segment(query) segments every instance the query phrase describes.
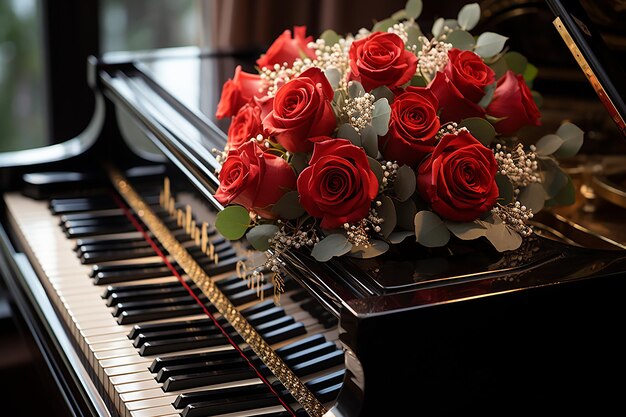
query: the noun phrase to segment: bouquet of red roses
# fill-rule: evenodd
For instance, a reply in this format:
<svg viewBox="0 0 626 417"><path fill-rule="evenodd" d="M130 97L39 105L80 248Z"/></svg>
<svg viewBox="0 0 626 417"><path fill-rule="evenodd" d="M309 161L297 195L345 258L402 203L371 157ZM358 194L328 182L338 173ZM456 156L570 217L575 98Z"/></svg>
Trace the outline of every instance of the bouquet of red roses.
<svg viewBox="0 0 626 417"><path fill-rule="evenodd" d="M225 207L216 220L216 228L229 240L245 236L256 249L268 252L268 267L277 271L277 257L285 250L308 247L317 260L324 261L336 256L374 257L410 237L426 247L445 246L453 236L461 240L488 239L498 251L515 250L532 231L528 221L546 205L573 203L574 192L570 178L560 169L556 158L573 156L583 144L583 132L571 123L563 123L556 133L545 136L527 148L517 134L522 127L540 124L539 95L530 90L538 70L524 56L507 48L506 37L490 32L470 34L480 19L480 7L475 3L462 7L456 19L438 19L427 37L416 23L422 8L421 0L410 0L402 11L354 35L340 36L330 29L314 40L302 26L284 32L257 61L258 74L244 73L239 66L224 86L217 112L219 118L232 117L226 147L218 156L222 165L219 175L220 185L215 196Z"/></svg>

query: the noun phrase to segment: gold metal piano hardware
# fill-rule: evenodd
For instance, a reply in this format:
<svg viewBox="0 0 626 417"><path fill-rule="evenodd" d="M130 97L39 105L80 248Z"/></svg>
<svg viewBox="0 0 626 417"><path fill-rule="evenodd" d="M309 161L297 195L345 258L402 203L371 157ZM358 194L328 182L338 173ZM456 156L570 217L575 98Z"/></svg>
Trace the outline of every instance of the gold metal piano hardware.
<svg viewBox="0 0 626 417"><path fill-rule="evenodd" d="M559 33L575 59L592 86L611 117L622 132L626 133L626 123L617 110L615 106L590 66L559 17L554 19L553 23Z"/></svg>
<svg viewBox="0 0 626 417"><path fill-rule="evenodd" d="M108 172L114 186L130 207L137 213L141 213L140 218L177 263L202 291L208 299L227 320L263 362L289 391L311 417L321 417L328 411L274 351L270 346L236 308L178 241L164 223L155 215L150 207L132 187L118 169L108 165Z"/></svg>

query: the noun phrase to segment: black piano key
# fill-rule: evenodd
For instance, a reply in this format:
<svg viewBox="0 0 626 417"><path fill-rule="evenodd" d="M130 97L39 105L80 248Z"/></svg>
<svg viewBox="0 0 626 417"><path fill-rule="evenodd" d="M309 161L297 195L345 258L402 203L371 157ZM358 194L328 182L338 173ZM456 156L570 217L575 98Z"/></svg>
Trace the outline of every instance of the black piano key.
<svg viewBox="0 0 626 417"><path fill-rule="evenodd" d="M206 335L183 337L175 339L166 339L153 341L144 343L139 350L139 354L142 356L148 356L187 350L226 345L229 343L226 338L221 332Z"/></svg>
<svg viewBox="0 0 626 417"><path fill-rule="evenodd" d="M294 317L288 316L284 316L269 322L263 323L255 326L257 331L264 334L274 331L295 323Z"/></svg>
<svg viewBox="0 0 626 417"><path fill-rule="evenodd" d="M167 289L179 288L182 284L178 281L172 281L168 282L162 283L145 284L141 284L121 286L111 285L107 286L105 290L102 295L102 299L108 299L112 297L116 294L124 295L128 295L136 293L140 294L144 291L148 291L162 289L160 288ZM192 287L196 286L192 282L187 283Z"/></svg>
<svg viewBox="0 0 626 417"><path fill-rule="evenodd" d="M86 201L82 202L57 203L52 205L50 209L53 215L58 215L72 213L92 211L112 209L115 208L120 208L114 201Z"/></svg>
<svg viewBox="0 0 626 417"><path fill-rule="evenodd" d="M310 293L306 290L302 289L295 292L288 297L295 302L303 302L311 297Z"/></svg>
<svg viewBox="0 0 626 417"><path fill-rule="evenodd" d="M310 336L276 349L276 352L281 358L292 354L326 342L326 340L324 336L320 334L317 334Z"/></svg>
<svg viewBox="0 0 626 417"><path fill-rule="evenodd" d="M215 359L223 359L235 357L241 357L240 352L232 348L218 351L205 352L179 355L164 357L156 357L149 367L149 371L153 373L158 373L164 366L174 366L184 364L193 363Z"/></svg>
<svg viewBox="0 0 626 417"><path fill-rule="evenodd" d="M133 269L141 269L160 268L164 266L164 263L160 261L153 261L151 262L140 263L126 264L98 264L93 266L90 275L93 279L99 272L126 272Z"/></svg>
<svg viewBox="0 0 626 417"><path fill-rule="evenodd" d="M241 397L237 397L232 399L228 398L204 402L190 404L181 412L182 417L190 417L213 416L267 407L280 404L279 400L274 393L269 393L265 394L258 394Z"/></svg>
<svg viewBox="0 0 626 417"><path fill-rule="evenodd" d="M321 403L329 402L336 399L343 385L343 382L340 382L332 386L322 389L316 392L316 396Z"/></svg>
<svg viewBox="0 0 626 417"><path fill-rule="evenodd" d="M97 215L88 212L82 213L75 213L67 214L60 216L60 224L70 221L85 220L95 218L118 217L122 217L127 218L124 216L124 212L120 209L112 209Z"/></svg>
<svg viewBox="0 0 626 417"><path fill-rule="evenodd" d="M76 244L74 248L75 251L79 250L80 247L88 245L96 245L105 243L110 245L125 244L133 242L146 242L145 238L137 231L135 235L122 238L110 238L104 239L91 237L81 238L76 240Z"/></svg>
<svg viewBox="0 0 626 417"><path fill-rule="evenodd" d="M200 305L193 303L195 304L174 306L149 308L140 310L124 311L117 318L117 324L132 324L140 322L187 316L188 315L202 314L205 312ZM206 306L210 311L215 309L211 306Z"/></svg>
<svg viewBox="0 0 626 417"><path fill-rule="evenodd" d="M265 383L258 381L260 382L254 384L222 388L211 389L180 394L173 403L173 406L177 409L182 409L190 404L214 400L227 397L231 398L240 396L251 395L270 392L269 388Z"/></svg>
<svg viewBox="0 0 626 417"><path fill-rule="evenodd" d="M335 351L338 350L337 346L332 342L329 341L322 344L308 348L299 352L295 352L282 358L289 367L297 363L301 362L305 362Z"/></svg>
<svg viewBox="0 0 626 417"><path fill-rule="evenodd" d="M158 382L164 382L168 379L180 375L186 375L194 373L200 373L216 371L227 371L227 370L244 368L250 366L247 360L241 356L232 358L214 360L201 362L196 362L192 364L188 364L168 366L161 368L154 379Z"/></svg>
<svg viewBox="0 0 626 417"><path fill-rule="evenodd" d="M214 371L196 374L181 375L169 378L164 382L162 388L164 392L176 391L211 385L219 384L229 382L234 382L242 380L254 378L258 375L253 369L249 367L225 371Z"/></svg>
<svg viewBox="0 0 626 417"><path fill-rule="evenodd" d="M156 256L156 253L152 247L146 247L142 248L130 248L118 250L89 252L80 254L79 258L82 264L91 264L103 262L116 261L128 259L134 259L146 257Z"/></svg>
<svg viewBox="0 0 626 417"><path fill-rule="evenodd" d="M334 351L302 363L295 364L291 368L294 373L298 376L301 377L322 371L333 366L342 365L344 360L344 352L338 349Z"/></svg>
<svg viewBox="0 0 626 417"><path fill-rule="evenodd" d="M105 226L123 224L130 224L129 219L121 213L117 215L95 216L82 218L78 219L74 218L70 218L69 215L63 216L61 222L61 226L66 229L69 229L75 227L98 226Z"/></svg>
<svg viewBox="0 0 626 417"><path fill-rule="evenodd" d="M89 253L93 252L110 251L114 251L124 249L124 250L131 249L151 247L149 243L142 239L138 239L125 242L111 243L107 242L100 244L85 244L76 246L75 251L79 254Z"/></svg>
<svg viewBox="0 0 626 417"><path fill-rule="evenodd" d="M234 294L229 298L233 305L237 306L242 305L255 300L258 298L257 290L256 289L248 289L244 291ZM267 283L261 287L264 297L268 297L273 295L274 288L272 283Z"/></svg>
<svg viewBox="0 0 626 417"><path fill-rule="evenodd" d="M94 278L94 283L97 285L105 285L123 282L134 281L171 276L174 274L168 266L164 265L163 266L147 268L142 268L127 270L104 272L98 272ZM180 267L174 267L178 274L184 273Z"/></svg>
<svg viewBox="0 0 626 417"><path fill-rule="evenodd" d="M341 369L330 373L313 379L305 383L305 384L312 392L317 394L321 390L342 383L345 376L345 369Z"/></svg>
<svg viewBox="0 0 626 417"><path fill-rule="evenodd" d="M155 332L143 332L137 335L133 340L133 345L138 348L139 348L145 344L157 341L166 340L179 339L183 337L189 337L201 335L221 334L221 330L213 322L203 321L204 322L190 324L185 327L181 327L168 330L164 330Z"/></svg>
<svg viewBox="0 0 626 417"><path fill-rule="evenodd" d="M101 235L122 233L131 232L136 230L132 224L128 223L129 224L123 224L104 226L90 226L78 227L70 228L65 230L65 234L68 238L72 239L82 237Z"/></svg>
<svg viewBox="0 0 626 417"><path fill-rule="evenodd" d="M188 290L179 283L174 281L175 286L159 288L154 289L137 291L115 292L108 297L106 301L107 306L113 306L119 303L133 302L138 301L147 301L164 297L175 297L188 295ZM195 294L200 294L201 290L194 285L190 286Z"/></svg>
<svg viewBox="0 0 626 417"><path fill-rule="evenodd" d="M283 328L278 329L263 335L264 338L268 344L272 344L287 340L294 337L300 336L306 334L306 329L303 323L296 322Z"/></svg>

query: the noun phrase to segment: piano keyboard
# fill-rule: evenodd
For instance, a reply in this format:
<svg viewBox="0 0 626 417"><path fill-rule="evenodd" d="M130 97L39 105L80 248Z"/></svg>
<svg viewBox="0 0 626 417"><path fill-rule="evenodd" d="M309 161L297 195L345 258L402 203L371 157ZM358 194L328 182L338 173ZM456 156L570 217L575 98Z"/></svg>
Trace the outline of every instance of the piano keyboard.
<svg viewBox="0 0 626 417"><path fill-rule="evenodd" d="M297 416L306 414L261 363L246 351L257 370L252 367L197 303L128 219L113 197L106 194L93 197L62 198L44 202L13 193L4 195L9 218L17 235L82 355L84 363L113 412L125 417L195 417L206 416L243 417L252 416L279 417L295 415L282 404L289 403ZM261 288L269 299L259 302L256 290L249 288L234 272L243 251L214 232L210 237L219 256L219 263L200 261L205 270L241 312L322 403L331 404L337 397L343 378L343 353L338 346L337 320L303 290L287 280L287 292L282 296L280 307L273 304L271 283ZM188 238L158 206L158 199L147 196L146 200L183 241ZM203 294L188 280L196 296L219 321L228 334L233 331L208 303ZM272 389L261 379L259 373L272 384ZM235 334L233 340L243 343Z"/></svg>

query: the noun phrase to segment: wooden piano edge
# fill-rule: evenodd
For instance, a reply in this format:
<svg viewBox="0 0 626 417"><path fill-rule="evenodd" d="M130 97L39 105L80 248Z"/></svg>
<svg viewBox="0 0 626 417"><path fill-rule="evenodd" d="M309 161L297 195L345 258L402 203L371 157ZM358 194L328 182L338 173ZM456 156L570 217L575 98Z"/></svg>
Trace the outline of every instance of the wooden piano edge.
<svg viewBox="0 0 626 417"><path fill-rule="evenodd" d="M26 255L16 250L3 226L0 224L0 257L6 261L0 263L0 271L16 304L35 340L67 406L75 416L88 415L106 417L112 417L110 410L116 410L109 401L101 396L88 371L83 364L80 352L66 332L36 273L33 269Z"/></svg>

